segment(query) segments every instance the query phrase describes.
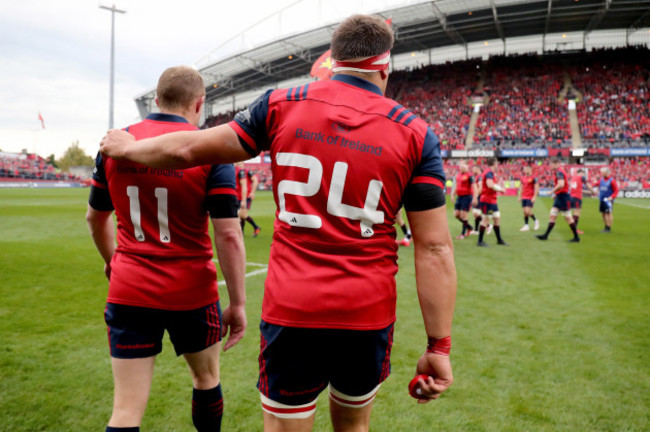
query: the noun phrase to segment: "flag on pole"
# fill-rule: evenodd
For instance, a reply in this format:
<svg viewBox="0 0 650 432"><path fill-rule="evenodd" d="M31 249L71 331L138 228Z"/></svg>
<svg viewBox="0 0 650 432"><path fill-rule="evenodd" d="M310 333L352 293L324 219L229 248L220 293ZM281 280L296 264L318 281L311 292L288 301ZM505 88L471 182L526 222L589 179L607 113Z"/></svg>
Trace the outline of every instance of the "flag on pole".
<svg viewBox="0 0 650 432"><path fill-rule="evenodd" d="M38 118L39 119L41 123L42 129L45 129L44 121L43 117L39 111Z"/></svg>
<svg viewBox="0 0 650 432"><path fill-rule="evenodd" d="M327 80L331 78L332 74L332 67L331 50L328 50L320 56L314 63L312 66L310 75L319 79L320 80Z"/></svg>

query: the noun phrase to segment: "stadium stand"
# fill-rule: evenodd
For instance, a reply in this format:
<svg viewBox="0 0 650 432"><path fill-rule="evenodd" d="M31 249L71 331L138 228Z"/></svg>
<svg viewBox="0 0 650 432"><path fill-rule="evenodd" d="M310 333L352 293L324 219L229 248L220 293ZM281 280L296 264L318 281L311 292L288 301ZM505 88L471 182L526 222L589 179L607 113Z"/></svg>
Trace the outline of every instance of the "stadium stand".
<svg viewBox="0 0 650 432"><path fill-rule="evenodd" d="M23 154L0 152L0 179L4 181L32 180L47 181L78 181L82 179L72 174L61 173L44 159L37 155L31 154Z"/></svg>

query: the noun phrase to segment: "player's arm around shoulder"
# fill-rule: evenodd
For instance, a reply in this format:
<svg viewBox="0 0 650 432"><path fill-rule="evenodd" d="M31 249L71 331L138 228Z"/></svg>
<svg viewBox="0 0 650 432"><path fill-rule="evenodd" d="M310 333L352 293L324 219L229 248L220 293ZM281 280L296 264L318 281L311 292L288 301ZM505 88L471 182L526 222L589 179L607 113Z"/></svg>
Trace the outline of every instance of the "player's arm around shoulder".
<svg viewBox="0 0 650 432"><path fill-rule="evenodd" d="M247 324L245 308L246 299L245 286L245 275L246 255L240 223L237 217L211 218L214 229L214 238L219 264L225 280L229 296L229 305L224 309L222 332L223 337L230 333L224 345L224 352L234 346L244 335Z"/></svg>
<svg viewBox="0 0 650 432"><path fill-rule="evenodd" d="M457 280L452 239L448 228L446 207L442 206L433 209L420 211L411 211L407 213L413 235L415 259L416 281L418 295L428 339L450 342L453 315L455 303ZM428 379L420 382L421 396L418 402L425 403L440 396L454 381L448 352L427 349L418 361L416 370L418 375L427 375Z"/></svg>
<svg viewBox="0 0 650 432"><path fill-rule="evenodd" d="M123 130L109 130L100 143L100 152L105 155L117 160L127 159L139 163L159 168L182 169L202 165L216 163L230 163L250 158L250 156L240 143L237 134L229 125L220 125L215 127L198 131L186 131L174 132L136 141L134 136Z"/></svg>

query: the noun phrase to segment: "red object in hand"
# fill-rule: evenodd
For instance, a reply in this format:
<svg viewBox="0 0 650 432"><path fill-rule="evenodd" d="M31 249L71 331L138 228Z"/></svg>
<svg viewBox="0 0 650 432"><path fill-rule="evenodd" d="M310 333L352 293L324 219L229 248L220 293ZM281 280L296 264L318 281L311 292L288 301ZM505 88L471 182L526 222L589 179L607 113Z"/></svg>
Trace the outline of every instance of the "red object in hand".
<svg viewBox="0 0 650 432"><path fill-rule="evenodd" d="M420 399L424 397L421 396L420 390L419 381L420 378L426 381L429 379L428 375L416 375L410 382L408 386L410 396L411 396L416 399Z"/></svg>

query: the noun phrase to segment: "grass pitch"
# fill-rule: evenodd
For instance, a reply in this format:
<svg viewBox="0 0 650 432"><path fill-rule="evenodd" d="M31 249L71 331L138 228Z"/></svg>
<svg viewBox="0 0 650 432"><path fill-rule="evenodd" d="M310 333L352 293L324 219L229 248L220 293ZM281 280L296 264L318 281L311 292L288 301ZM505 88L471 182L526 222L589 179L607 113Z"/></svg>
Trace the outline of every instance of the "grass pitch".
<svg viewBox="0 0 650 432"><path fill-rule="evenodd" d="M383 386L375 403L371 429L375 431L644 431L650 430L650 320L648 244L650 237L649 200L617 200L613 234L599 234L602 224L595 200L586 200L579 226L585 233L580 244L567 244L571 233L563 220L559 220L547 243L536 240L533 232L518 232L523 222L517 201L501 197L502 233L510 248L496 247L494 235L486 237L490 248L476 248L474 236L454 243L459 280L452 357L456 382L440 400L420 406L407 396L406 387L426 342L414 285L412 248L400 249L399 293L391 376ZM0 190L0 431L103 431L111 410L112 382L103 314L107 286L99 257L88 234L84 218L88 190ZM249 329L245 340L222 357L222 379L225 396L224 431L261 431L262 423L256 383L260 312L264 275L258 272L247 279ZM158 359L151 396L142 431L191 431L191 381L186 367L167 343ZM251 214L263 229L255 240L249 225L245 232L250 274L267 262L271 237L274 206L270 193L258 193ZM326 394L320 396L315 431L329 431ZM543 198L534 209L545 229L550 201ZM457 235L461 225L450 217L451 234Z"/></svg>

